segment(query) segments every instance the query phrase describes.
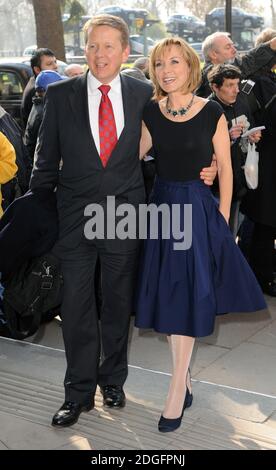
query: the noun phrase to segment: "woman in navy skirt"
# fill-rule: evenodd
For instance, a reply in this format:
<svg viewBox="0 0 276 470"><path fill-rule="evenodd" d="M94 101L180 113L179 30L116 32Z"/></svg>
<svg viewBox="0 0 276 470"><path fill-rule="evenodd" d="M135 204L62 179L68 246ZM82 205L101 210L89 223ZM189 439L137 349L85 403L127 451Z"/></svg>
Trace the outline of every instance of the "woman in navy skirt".
<svg viewBox="0 0 276 470"><path fill-rule="evenodd" d="M184 410L192 404L192 397L189 366L195 338L212 334L216 315L231 312L250 312L266 308L261 290L251 270L236 244L228 226L232 189L232 172L230 154L230 144L226 119L219 104L193 95L200 81L201 76L199 59L193 49L181 38L166 38L156 45L151 53L150 64L151 77L155 91L153 100L144 111L140 154L141 159L153 145L156 157L156 178L150 202L158 211L157 217L149 217L147 226L148 234L144 246L139 278L136 307L136 326L142 328L152 328L159 332L167 334L173 356L173 372L168 395L158 426L161 432L173 431L180 426ZM198 177L201 168L209 166L214 152L217 159L220 194L219 206L210 190Z"/></svg>

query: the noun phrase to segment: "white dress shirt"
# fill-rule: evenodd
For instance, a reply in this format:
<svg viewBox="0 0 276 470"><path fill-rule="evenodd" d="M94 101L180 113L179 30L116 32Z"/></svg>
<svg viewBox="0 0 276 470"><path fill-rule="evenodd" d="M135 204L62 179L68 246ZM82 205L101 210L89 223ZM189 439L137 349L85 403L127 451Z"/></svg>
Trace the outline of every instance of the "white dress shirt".
<svg viewBox="0 0 276 470"><path fill-rule="evenodd" d="M89 111L89 115L90 125L95 144L100 155L99 123L99 108L102 95L101 91L97 88L103 84L95 78L89 70L87 78L88 103ZM124 126L124 114L122 97L121 82L120 75L118 75L108 84L111 88L108 94L108 96L112 104L115 121L116 125L117 135L118 141Z"/></svg>

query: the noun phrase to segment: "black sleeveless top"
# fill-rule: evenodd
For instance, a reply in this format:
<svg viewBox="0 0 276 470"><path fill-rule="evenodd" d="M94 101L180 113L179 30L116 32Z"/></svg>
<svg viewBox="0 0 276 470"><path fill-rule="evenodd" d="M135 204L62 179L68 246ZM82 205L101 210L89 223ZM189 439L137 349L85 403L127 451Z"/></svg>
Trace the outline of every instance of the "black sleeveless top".
<svg viewBox="0 0 276 470"><path fill-rule="evenodd" d="M213 136L216 132L217 124L224 111L217 102L212 101L208 101L201 110L193 117L189 120L184 122L174 122L165 117L162 113L157 102L151 101L144 109L143 119L151 135L156 159L156 171L158 176L165 179L173 181L186 181L199 179L199 175L202 168L210 166L214 151L212 141Z"/></svg>

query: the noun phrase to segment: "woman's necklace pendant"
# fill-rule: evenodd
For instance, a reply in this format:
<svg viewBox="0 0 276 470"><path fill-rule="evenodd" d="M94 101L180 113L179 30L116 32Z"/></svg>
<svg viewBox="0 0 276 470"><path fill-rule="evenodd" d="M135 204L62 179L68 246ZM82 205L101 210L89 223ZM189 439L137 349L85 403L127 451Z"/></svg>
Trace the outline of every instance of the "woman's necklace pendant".
<svg viewBox="0 0 276 470"><path fill-rule="evenodd" d="M180 109L176 110L173 109L168 106L168 99L167 97L166 108L166 112L174 117L178 116L176 115L182 116L186 115L189 110L193 104L194 98L195 95L193 93L191 100L186 107L181 107Z"/></svg>

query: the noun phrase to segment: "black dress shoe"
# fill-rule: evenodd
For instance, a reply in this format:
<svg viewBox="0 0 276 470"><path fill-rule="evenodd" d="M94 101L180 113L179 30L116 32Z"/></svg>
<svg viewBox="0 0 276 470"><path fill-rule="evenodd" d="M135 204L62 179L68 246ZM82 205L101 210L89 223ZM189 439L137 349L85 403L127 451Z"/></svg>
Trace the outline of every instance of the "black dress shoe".
<svg viewBox="0 0 276 470"><path fill-rule="evenodd" d="M52 426L59 427L65 427L73 425L77 422L81 412L88 412L93 408L93 404L88 405L84 405L69 401L65 401L60 409L54 414L52 421Z"/></svg>
<svg viewBox="0 0 276 470"><path fill-rule="evenodd" d="M100 388L101 392L103 396L103 404L109 407L121 408L125 406L125 395L122 386L116 385L106 385L101 387Z"/></svg>

